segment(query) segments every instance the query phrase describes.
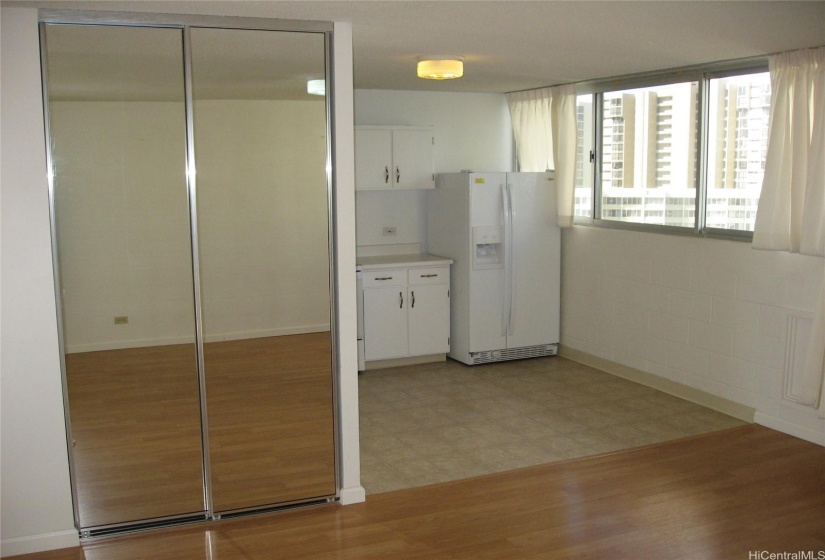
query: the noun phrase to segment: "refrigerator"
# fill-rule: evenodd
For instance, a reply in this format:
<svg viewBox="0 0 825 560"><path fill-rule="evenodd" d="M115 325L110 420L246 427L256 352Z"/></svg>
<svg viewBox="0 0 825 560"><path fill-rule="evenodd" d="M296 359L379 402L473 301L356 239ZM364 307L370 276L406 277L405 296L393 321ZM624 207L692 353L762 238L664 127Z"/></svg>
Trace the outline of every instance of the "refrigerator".
<svg viewBox="0 0 825 560"><path fill-rule="evenodd" d="M560 306L560 230L557 225L556 199L553 171L541 173L447 173L438 175L435 190L427 193L428 223L428 251L454 260L451 278L451 326L450 357L469 365L556 354L558 350Z"/></svg>

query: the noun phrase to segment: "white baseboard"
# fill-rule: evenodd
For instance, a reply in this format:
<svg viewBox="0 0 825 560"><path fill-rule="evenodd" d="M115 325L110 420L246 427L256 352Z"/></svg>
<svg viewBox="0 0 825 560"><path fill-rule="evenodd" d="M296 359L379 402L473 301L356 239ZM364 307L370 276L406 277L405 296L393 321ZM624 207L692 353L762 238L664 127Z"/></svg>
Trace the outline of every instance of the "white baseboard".
<svg viewBox="0 0 825 560"><path fill-rule="evenodd" d="M5 539L0 540L0 556L5 557L60 549L65 548L78 547L80 543L77 530L70 530L24 537Z"/></svg>
<svg viewBox="0 0 825 560"><path fill-rule="evenodd" d="M82 344L76 344L66 345L66 353L70 354L110 350L173 345L182 344L193 344L195 341L194 336L184 337L171 337L147 339L138 339L118 341L110 341Z"/></svg>
<svg viewBox="0 0 825 560"><path fill-rule="evenodd" d="M825 447L825 433L820 432L802 427L796 424L791 423L761 412L757 411L755 415L755 422L766 427L782 432Z"/></svg>
<svg viewBox="0 0 825 560"><path fill-rule="evenodd" d="M341 489L339 493L340 503L343 505L348 505L365 502L366 498L366 494L365 490L361 485L356 487L353 487Z"/></svg>
<svg viewBox="0 0 825 560"><path fill-rule="evenodd" d="M430 363L442 362L446 361L446 354L435 354L433 355L427 355L381 360L366 361L365 366L365 370L371 370L412 365L416 365Z"/></svg>
<svg viewBox="0 0 825 560"><path fill-rule="evenodd" d="M179 344L191 344L195 342L194 336L188 337L172 337L152 339L141 339L82 344L66 345L67 354L86 352L160 346ZM282 336L330 331L330 324L323 324L261 330L255 331L242 331L208 335L204 336L204 343L261 338L275 336Z"/></svg>
<svg viewBox="0 0 825 560"><path fill-rule="evenodd" d="M730 416L749 423L754 423L755 409L692 387L634 368L627 366L572 348L559 344L559 356L578 362L622 378L647 386Z"/></svg>

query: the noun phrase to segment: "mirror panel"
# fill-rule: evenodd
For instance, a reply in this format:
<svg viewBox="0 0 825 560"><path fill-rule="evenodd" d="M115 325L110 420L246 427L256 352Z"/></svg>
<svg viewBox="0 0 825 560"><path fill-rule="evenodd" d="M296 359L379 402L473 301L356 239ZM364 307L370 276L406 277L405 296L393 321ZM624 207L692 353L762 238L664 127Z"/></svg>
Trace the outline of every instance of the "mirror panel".
<svg viewBox="0 0 825 560"><path fill-rule="evenodd" d="M73 471L80 527L85 529L204 512L203 463L196 353L189 206L186 178L186 133L181 29L45 24L52 164L54 172L54 218L61 291L66 382L73 450Z"/></svg>
<svg viewBox="0 0 825 560"><path fill-rule="evenodd" d="M193 28L191 34L198 220L198 237L204 343L204 365L214 510L221 512L335 495L335 478L330 310L329 202L327 180L326 99L307 94L307 80L325 77L325 36L319 33Z"/></svg>

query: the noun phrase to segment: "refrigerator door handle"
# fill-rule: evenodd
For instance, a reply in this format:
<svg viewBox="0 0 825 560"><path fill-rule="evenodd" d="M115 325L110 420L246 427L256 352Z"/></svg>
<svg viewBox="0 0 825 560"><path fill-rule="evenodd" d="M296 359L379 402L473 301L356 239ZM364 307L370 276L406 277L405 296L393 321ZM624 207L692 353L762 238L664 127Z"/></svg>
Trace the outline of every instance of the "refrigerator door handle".
<svg viewBox="0 0 825 560"><path fill-rule="evenodd" d="M508 182L507 189L508 208L510 216L509 223L509 228L506 235L507 250L506 251L507 268L509 291L508 318L508 335L514 335L514 322L515 318L514 309L516 302L516 297L517 293L514 286L516 271L516 262L514 258L514 222L517 216L512 201L512 187Z"/></svg>
<svg viewBox="0 0 825 560"><path fill-rule="evenodd" d="M502 301L503 301L501 323L501 336L506 336L509 328L510 322L511 290L509 283L510 278L509 275L510 253L509 241L511 224L511 214L508 184L501 184L502 202L502 210L504 226L503 233L504 267L502 271L504 276L502 284L503 288Z"/></svg>

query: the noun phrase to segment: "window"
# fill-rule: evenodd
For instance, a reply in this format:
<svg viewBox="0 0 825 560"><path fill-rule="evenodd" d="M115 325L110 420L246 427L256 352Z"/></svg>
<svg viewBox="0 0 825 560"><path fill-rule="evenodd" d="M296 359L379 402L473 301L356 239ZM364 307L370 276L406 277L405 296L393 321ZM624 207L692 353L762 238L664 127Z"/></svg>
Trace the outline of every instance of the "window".
<svg viewBox="0 0 825 560"><path fill-rule="evenodd" d="M661 75L661 85L656 85L657 75L643 76L644 86L615 89L616 81L588 84L592 93L577 96L578 140L576 175L576 215L579 221L603 223L628 222L638 229L670 227L742 237L752 232L763 178L770 112L770 79L764 59L737 64L719 65ZM633 85L634 77L629 77L620 82ZM671 81L675 75L685 76L682 81ZM707 204L697 212L703 200Z"/></svg>
<svg viewBox="0 0 825 560"><path fill-rule="evenodd" d="M592 95L579 95L577 99L576 113L577 117L577 160L575 182L575 199L574 216L592 218L593 170L591 155L593 148L593 135L592 116L593 112Z"/></svg>
<svg viewBox="0 0 825 560"><path fill-rule="evenodd" d="M602 114L602 145L613 144L614 150L610 153L601 153L601 185L602 209L606 200L619 196L634 195L632 204L648 206L669 197L680 197L691 208L695 207L696 137L698 82L686 82L660 86L604 92L604 107L612 107ZM602 210L600 219L640 223L664 224L664 212L623 211L619 216L607 214ZM618 102L623 110L620 118L615 117L612 108ZM621 145L621 151L614 149Z"/></svg>
<svg viewBox="0 0 825 560"><path fill-rule="evenodd" d="M713 227L731 230L752 231L762 183L767 146L770 104L770 79L768 72L709 79L708 98L708 127L706 188L708 200L722 200L737 211L731 211L724 217L714 216ZM736 150L730 149L730 138L735 138ZM708 226L711 226L711 215L708 211Z"/></svg>

